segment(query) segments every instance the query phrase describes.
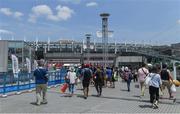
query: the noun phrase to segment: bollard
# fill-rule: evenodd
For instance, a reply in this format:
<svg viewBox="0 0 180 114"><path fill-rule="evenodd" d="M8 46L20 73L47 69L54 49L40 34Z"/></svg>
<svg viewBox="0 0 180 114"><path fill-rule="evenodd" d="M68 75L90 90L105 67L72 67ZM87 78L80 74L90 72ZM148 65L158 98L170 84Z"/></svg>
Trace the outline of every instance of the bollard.
<svg viewBox="0 0 180 114"><path fill-rule="evenodd" d="M3 77L3 95L2 96L3 98L7 97L6 92L6 73L2 73L4 74Z"/></svg>

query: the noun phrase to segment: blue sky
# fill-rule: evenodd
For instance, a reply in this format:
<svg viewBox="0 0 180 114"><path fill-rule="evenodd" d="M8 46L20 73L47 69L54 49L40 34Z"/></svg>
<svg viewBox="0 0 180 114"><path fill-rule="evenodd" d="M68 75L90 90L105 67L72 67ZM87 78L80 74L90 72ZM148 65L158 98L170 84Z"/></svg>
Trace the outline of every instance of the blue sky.
<svg viewBox="0 0 180 114"><path fill-rule="evenodd" d="M101 19L99 15L100 13L105 12L110 13L109 22L109 30L115 31L114 32L113 38L109 38L110 43L115 41L123 43L125 42L134 43L161 44L167 44L176 43L180 42L180 0L0 0L0 31L1 39L26 39L29 41L34 41L38 38L40 40L47 41L49 36L50 41L56 41L66 39L81 41L85 38L85 34L88 33L92 34L92 41L100 42L102 38L97 38L96 31L101 30Z"/></svg>

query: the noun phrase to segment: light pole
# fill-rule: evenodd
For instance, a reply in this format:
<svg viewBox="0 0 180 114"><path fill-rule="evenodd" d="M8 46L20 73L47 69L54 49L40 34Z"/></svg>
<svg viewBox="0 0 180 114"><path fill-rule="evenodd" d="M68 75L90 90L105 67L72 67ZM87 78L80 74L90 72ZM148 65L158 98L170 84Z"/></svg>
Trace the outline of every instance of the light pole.
<svg viewBox="0 0 180 114"><path fill-rule="evenodd" d="M89 55L90 57L90 42L91 34L86 34L85 37L86 35L86 40L87 52L87 56L86 54L87 60L88 65L90 60L90 59Z"/></svg>

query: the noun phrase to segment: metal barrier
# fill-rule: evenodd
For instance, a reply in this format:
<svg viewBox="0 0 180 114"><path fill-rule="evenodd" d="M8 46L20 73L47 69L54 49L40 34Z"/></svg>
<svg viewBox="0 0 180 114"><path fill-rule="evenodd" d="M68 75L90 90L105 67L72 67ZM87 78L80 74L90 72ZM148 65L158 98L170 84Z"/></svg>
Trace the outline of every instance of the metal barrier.
<svg viewBox="0 0 180 114"><path fill-rule="evenodd" d="M15 94L20 94L21 92L22 91L27 90L29 91L33 89L34 87L35 89L35 77L33 76L33 72L31 73L20 73L16 74L2 73L0 75L0 95L3 95L1 96L6 97L8 93L15 92L17 93ZM65 81L66 72L54 71L56 72L48 72L48 85L49 87L58 85L59 84L64 83Z"/></svg>

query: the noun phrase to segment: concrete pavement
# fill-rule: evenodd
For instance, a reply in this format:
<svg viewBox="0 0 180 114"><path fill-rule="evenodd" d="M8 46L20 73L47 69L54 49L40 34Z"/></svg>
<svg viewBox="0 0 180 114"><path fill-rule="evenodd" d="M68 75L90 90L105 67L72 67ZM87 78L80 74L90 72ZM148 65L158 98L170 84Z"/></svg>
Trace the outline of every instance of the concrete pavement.
<svg viewBox="0 0 180 114"><path fill-rule="evenodd" d="M139 95L140 90L137 88L135 88L135 84L138 84L133 82L131 84L131 90L132 91L128 92L126 87L126 83L124 82L118 81L120 82L116 82L116 87L115 89L109 88L103 88L103 93L101 97L96 97L96 93L95 88L91 86L89 96L86 100L82 97L83 93L81 90L76 90L75 95L72 97L67 97L67 94L61 94L59 91L59 87L50 89L49 88L47 97L48 99L48 104L39 106L34 105L35 97L35 92L29 93L24 93L20 95L15 95L9 96L6 98L0 98L0 113L69 113L73 112L80 113L180 113L180 86L177 90L176 97L177 97L177 101L174 105L172 100L167 99L168 97L167 90L165 96L163 96L163 99L160 99L159 109L153 109L151 108L151 104L149 102L149 96L148 89L146 89L146 93L144 97L143 97L141 101Z"/></svg>

